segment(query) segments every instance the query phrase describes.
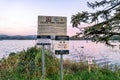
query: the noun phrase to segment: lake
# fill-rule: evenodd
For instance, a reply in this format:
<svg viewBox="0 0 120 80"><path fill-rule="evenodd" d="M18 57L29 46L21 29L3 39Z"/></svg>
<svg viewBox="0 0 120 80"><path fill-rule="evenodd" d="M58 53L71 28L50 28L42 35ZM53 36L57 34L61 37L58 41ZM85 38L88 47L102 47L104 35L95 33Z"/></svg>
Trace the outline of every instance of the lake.
<svg viewBox="0 0 120 80"><path fill-rule="evenodd" d="M27 50L26 49L34 46L35 44L35 40L1 40L0 43L0 59L3 57L7 57L8 56L10 52L19 52L23 50L23 49Z"/></svg>
<svg viewBox="0 0 120 80"><path fill-rule="evenodd" d="M79 56L83 54L84 55L88 56L92 56L96 59L100 59L105 58L112 63L116 64L120 64L120 43L116 42L113 43L118 45L114 48L109 47L104 44L100 43L97 43L97 44L91 41L79 40L70 40L69 45L70 51L69 55L64 55L65 60L66 59L77 60L78 57L79 59ZM27 50L25 49L35 46L36 42L35 40L1 40L0 43L0 59L4 57L7 57L8 56L10 52L19 52L23 50L23 49Z"/></svg>

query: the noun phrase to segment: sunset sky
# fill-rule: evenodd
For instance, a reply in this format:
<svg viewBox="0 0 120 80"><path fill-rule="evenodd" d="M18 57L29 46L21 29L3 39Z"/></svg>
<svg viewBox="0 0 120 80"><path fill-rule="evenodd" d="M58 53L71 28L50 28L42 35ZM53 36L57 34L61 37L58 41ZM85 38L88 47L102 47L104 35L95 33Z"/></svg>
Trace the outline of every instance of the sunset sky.
<svg viewBox="0 0 120 80"><path fill-rule="evenodd" d="M89 10L90 10L87 6L86 2L90 0L0 0L0 34L17 35L32 35L37 34L37 18L39 15L54 16L63 16L67 17L67 30L68 35L71 35L76 34L74 33L79 30L76 29L73 29L71 23L70 24L71 17L72 15L82 11Z"/></svg>

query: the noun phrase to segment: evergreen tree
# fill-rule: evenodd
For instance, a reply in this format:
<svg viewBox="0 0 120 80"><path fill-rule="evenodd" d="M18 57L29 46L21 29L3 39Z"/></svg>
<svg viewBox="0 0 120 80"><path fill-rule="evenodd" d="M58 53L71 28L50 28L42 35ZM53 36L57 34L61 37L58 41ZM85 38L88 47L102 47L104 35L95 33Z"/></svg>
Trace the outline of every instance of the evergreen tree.
<svg viewBox="0 0 120 80"><path fill-rule="evenodd" d="M79 28L78 25L80 25L82 23L94 24L91 26L91 25L86 28L84 28L84 31L79 33L79 34L83 33L84 38L92 38L94 41L99 42L103 42L107 44L107 45L111 45L109 41L111 38L112 37L118 35L116 36L120 36L120 0L103 0L101 1L97 2L99 1L92 2L94 3L87 2L88 7L92 8L93 9L97 11L91 12L85 11L77 13L78 14L72 15L71 20L72 26L75 27Z"/></svg>

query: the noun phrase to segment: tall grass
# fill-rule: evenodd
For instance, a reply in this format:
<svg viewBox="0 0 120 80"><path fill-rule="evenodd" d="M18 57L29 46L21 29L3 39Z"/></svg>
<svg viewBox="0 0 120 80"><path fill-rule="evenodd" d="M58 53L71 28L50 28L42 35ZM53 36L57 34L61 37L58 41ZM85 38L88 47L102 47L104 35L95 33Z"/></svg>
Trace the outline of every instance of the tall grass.
<svg viewBox="0 0 120 80"><path fill-rule="evenodd" d="M7 59L4 59L0 60L0 80L41 80L42 74L42 61L41 57L42 57L41 53L41 49L36 47L33 47L26 50L21 51L19 54L15 53L11 53ZM96 67L93 65L92 64L92 69L90 73L89 73L88 69L88 65L85 63L81 62L79 63L73 62L69 60L64 60L63 66L64 68L63 75L64 73L64 80L120 80L120 68L116 66L115 71L113 71L108 68L102 68ZM52 56L50 52L47 50L45 50L45 80L60 80L60 70L59 63L60 65L59 59L56 58Z"/></svg>

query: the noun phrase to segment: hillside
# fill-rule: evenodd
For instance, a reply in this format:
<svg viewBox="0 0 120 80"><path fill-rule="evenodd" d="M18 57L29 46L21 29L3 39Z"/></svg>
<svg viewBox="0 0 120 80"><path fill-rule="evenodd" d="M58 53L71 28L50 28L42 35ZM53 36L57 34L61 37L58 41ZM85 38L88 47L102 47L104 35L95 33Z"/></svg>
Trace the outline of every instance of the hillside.
<svg viewBox="0 0 120 80"><path fill-rule="evenodd" d="M0 36L0 40L31 40L36 39L36 35L30 35L24 36L18 35L12 36L1 34Z"/></svg>

